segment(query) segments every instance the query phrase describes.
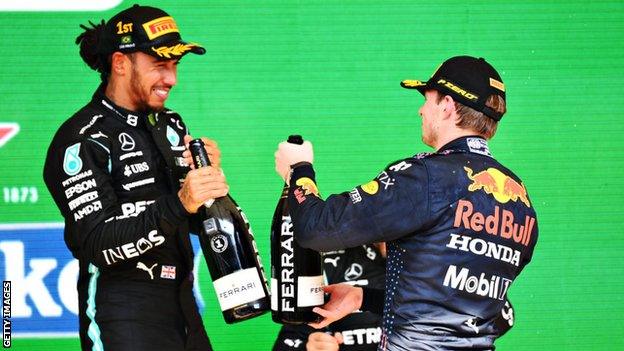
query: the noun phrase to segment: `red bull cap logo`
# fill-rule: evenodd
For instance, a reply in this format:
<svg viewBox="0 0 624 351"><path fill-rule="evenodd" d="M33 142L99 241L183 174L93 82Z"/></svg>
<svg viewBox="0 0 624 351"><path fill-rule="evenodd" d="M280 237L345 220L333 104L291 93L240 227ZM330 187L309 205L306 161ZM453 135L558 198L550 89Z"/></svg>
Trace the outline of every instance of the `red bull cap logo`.
<svg viewBox="0 0 624 351"><path fill-rule="evenodd" d="M520 201L528 207L532 207L528 199L528 198L526 189L522 183L519 183L499 170L494 168L489 168L475 174L472 169L468 167L463 167L468 177L472 182L467 189L470 191L474 191L483 190L485 193L490 194L500 203L506 203L511 200L515 202Z"/></svg>

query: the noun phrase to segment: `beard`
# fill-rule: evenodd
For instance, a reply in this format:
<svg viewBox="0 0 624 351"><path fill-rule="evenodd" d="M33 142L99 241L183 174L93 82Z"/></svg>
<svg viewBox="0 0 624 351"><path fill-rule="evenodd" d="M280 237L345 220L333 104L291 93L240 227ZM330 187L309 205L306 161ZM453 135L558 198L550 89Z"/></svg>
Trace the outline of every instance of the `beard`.
<svg viewBox="0 0 624 351"><path fill-rule="evenodd" d="M140 75L136 68L133 64L130 80L130 93L137 107L137 112L160 112L165 106L156 106L150 105L149 101L151 90L143 86L140 79Z"/></svg>

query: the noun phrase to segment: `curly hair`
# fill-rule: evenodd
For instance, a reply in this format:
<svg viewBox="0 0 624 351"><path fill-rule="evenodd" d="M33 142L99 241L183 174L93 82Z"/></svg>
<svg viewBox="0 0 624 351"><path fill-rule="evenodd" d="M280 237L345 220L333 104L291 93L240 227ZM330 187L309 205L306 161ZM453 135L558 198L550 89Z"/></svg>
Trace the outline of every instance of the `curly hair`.
<svg viewBox="0 0 624 351"><path fill-rule="evenodd" d="M108 57L100 52L100 45L103 39L103 35L105 30L105 22L103 19L100 23L96 24L89 21L91 27L81 24L80 27L84 31L76 37L75 43L80 46L80 55L84 62L93 70L100 73L102 81L106 81L110 73L110 63Z"/></svg>

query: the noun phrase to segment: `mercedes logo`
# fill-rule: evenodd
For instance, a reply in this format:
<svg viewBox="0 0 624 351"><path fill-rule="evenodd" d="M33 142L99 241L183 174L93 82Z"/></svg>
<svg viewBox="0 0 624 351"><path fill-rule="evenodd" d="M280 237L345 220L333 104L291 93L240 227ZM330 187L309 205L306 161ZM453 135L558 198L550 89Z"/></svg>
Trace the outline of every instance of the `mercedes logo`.
<svg viewBox="0 0 624 351"><path fill-rule="evenodd" d="M363 268L360 264L354 263L345 271L344 277L346 281L350 281L358 279L361 276L363 272Z"/></svg>
<svg viewBox="0 0 624 351"><path fill-rule="evenodd" d="M126 133L121 133L118 138L120 143L121 143L121 150L126 151L132 151L135 147L135 142L131 136Z"/></svg>

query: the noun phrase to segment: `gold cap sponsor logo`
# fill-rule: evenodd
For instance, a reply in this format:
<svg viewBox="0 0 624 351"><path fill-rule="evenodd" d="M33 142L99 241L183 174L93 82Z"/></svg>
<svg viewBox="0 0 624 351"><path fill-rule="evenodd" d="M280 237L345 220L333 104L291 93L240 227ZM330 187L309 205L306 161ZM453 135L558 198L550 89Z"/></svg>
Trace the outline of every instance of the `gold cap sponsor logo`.
<svg viewBox="0 0 624 351"><path fill-rule="evenodd" d="M450 82L445 79L438 79L437 83L444 86L449 89L463 96L464 97L469 100L478 100L478 95L476 95L467 91L451 82Z"/></svg>
<svg viewBox="0 0 624 351"><path fill-rule="evenodd" d="M195 44L177 44L174 46L169 46L171 47L164 46L157 48L152 47L151 49L159 56L165 58L171 58L171 56L181 56L186 52L191 50L192 48L198 46Z"/></svg>
<svg viewBox="0 0 624 351"><path fill-rule="evenodd" d="M489 78L489 85L493 87L504 92L505 92L505 87L503 83L495 79L491 78Z"/></svg>
<svg viewBox="0 0 624 351"><path fill-rule="evenodd" d="M413 88L417 87L424 86L427 84L419 80L404 80L401 82L403 86L409 88Z"/></svg>
<svg viewBox="0 0 624 351"><path fill-rule="evenodd" d="M166 17L161 17L143 24L143 28L144 28L147 34L149 39L152 40L166 34L175 32L179 33L178 27L172 17L168 16L164 16Z"/></svg>

